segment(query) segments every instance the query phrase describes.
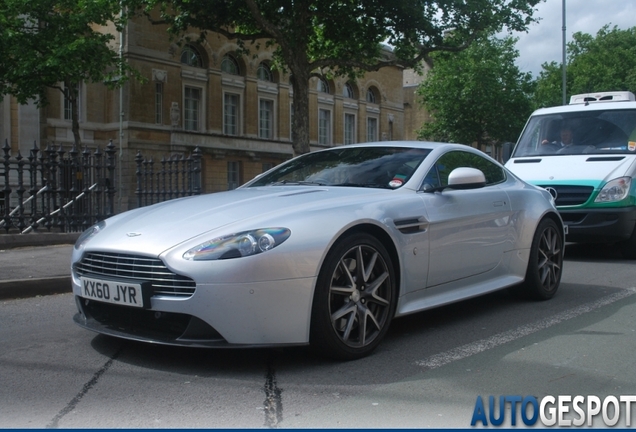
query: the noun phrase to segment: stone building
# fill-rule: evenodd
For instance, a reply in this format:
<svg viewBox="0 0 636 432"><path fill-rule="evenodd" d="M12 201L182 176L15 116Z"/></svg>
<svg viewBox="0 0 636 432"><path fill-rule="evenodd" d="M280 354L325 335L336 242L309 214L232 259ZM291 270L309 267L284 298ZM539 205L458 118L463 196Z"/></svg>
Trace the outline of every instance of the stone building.
<svg viewBox="0 0 636 432"><path fill-rule="evenodd" d="M421 128L423 124L431 121L431 116L421 105L418 99L417 91L420 85L426 78L426 74L430 67L423 62L421 66L422 70L420 74L413 69L405 69L403 72L403 86L404 124L404 140L418 140L417 131Z"/></svg>
<svg viewBox="0 0 636 432"><path fill-rule="evenodd" d="M135 157L138 152L156 162L173 154L188 155L198 146L202 152L203 193L233 189L267 169L290 158L293 154L291 142L292 92L289 75L271 69L272 49L262 44L248 56L238 56L236 43L216 34L210 34L204 43L184 42L197 39L198 34L185 35L181 44L170 41L165 27L152 24L144 18L130 20L122 35L116 34L116 42L129 62L145 78L145 82L130 81L120 89L110 90L103 84L80 84L79 116L82 145L91 148L104 147L111 139L118 149L118 212L135 206ZM310 138L312 150L358 142L404 139L403 69L391 66L353 81L344 79L324 80L312 78L310 98ZM50 104L41 110L32 105L18 105L11 96L0 100L0 138L7 139L13 150L26 155L35 141L41 146L51 143L70 149L73 142L69 105L59 90L50 90Z"/></svg>

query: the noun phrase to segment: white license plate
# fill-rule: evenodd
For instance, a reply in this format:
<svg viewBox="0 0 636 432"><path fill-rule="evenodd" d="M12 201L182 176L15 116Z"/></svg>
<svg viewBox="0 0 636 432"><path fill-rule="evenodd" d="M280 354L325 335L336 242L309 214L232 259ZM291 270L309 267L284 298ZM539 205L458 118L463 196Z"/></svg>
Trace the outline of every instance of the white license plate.
<svg viewBox="0 0 636 432"><path fill-rule="evenodd" d="M143 307L143 300L142 289L140 284L118 282L81 277L80 279L82 284L81 293L82 297L115 304L137 307Z"/></svg>

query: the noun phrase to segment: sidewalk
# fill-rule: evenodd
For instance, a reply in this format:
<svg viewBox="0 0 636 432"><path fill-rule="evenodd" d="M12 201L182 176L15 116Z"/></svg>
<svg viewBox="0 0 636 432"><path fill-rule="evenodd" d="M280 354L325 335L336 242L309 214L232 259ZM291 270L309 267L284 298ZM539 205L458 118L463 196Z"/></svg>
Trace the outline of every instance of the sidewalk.
<svg viewBox="0 0 636 432"><path fill-rule="evenodd" d="M71 291L70 261L73 244L79 233L67 234L57 234L46 233L22 235L0 234L0 300L31 297Z"/></svg>

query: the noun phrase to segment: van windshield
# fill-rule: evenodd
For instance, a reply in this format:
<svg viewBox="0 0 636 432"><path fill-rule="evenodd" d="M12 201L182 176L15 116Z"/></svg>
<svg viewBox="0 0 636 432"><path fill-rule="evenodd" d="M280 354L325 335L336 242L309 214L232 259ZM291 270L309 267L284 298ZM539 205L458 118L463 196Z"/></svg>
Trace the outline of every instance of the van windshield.
<svg viewBox="0 0 636 432"><path fill-rule="evenodd" d="M513 157L578 154L636 154L636 110L630 109L600 109L581 112L572 112L533 116L529 121L513 153Z"/></svg>

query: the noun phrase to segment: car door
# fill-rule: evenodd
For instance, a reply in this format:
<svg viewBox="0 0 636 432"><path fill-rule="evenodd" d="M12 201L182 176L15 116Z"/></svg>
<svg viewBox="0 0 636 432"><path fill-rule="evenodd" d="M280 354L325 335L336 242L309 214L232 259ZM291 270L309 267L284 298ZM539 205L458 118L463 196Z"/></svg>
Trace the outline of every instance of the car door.
<svg viewBox="0 0 636 432"><path fill-rule="evenodd" d="M441 156L436 162L424 181L422 196L427 210L429 226L429 270L427 280L427 288L485 273L495 268L502 260L504 253L510 246L511 228L510 224L511 208L507 194L500 185L507 179L504 170L498 165L476 153L461 151L451 151ZM486 186L467 190L446 188L441 191L430 192L430 186L447 186L449 173L457 167L470 167L480 169L486 175Z"/></svg>

